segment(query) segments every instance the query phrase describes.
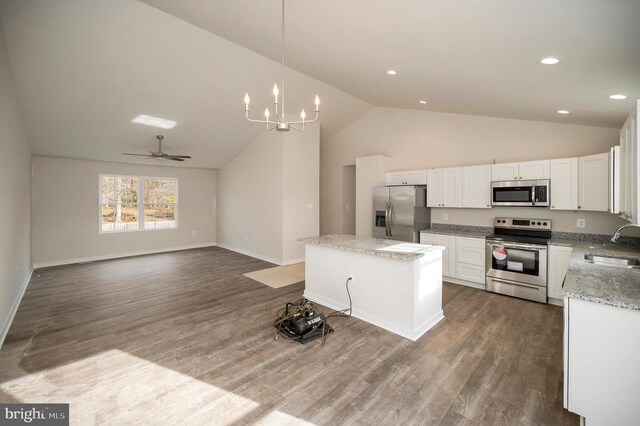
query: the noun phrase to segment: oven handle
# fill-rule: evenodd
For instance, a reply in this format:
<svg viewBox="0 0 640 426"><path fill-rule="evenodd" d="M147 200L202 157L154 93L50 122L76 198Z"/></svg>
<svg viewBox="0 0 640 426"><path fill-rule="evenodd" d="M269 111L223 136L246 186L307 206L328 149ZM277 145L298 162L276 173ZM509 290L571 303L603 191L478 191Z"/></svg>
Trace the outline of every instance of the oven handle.
<svg viewBox="0 0 640 426"><path fill-rule="evenodd" d="M545 287L516 282L504 280L499 279L491 277L491 280L494 281L501 283L509 284L519 286L530 288L538 290Z"/></svg>
<svg viewBox="0 0 640 426"><path fill-rule="evenodd" d="M494 246L498 246L514 248L527 249L534 249L539 251L543 251L548 250L546 246L535 245L525 244L521 244L505 243L494 241L489 241L488 240L487 245Z"/></svg>

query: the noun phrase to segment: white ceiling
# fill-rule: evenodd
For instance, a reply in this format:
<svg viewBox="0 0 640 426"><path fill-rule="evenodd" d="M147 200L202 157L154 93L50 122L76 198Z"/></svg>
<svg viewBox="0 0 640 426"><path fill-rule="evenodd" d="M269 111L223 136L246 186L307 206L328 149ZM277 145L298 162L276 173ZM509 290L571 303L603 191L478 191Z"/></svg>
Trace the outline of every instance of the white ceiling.
<svg viewBox="0 0 640 426"><path fill-rule="evenodd" d="M190 155L194 158L183 163L163 161L166 166L221 168L233 158L265 128L244 120L244 91L251 93L256 116L261 116L266 106L271 106L271 89L281 73L278 63L147 5L133 0L0 1L0 14L23 117L32 152L36 154L75 158L148 164L144 159L122 156L122 152L143 153L157 149L156 134L165 135L164 152ZM314 108L313 101L316 92L321 96L322 138L329 137L369 110L372 105L292 70L287 76L287 103L297 111L304 106L309 113ZM178 121L176 128L164 130L131 123L131 119L142 113Z"/></svg>
<svg viewBox="0 0 640 426"><path fill-rule="evenodd" d="M376 105L609 127L621 127L634 99L640 98L640 0L490 0L474 1L446 0L289 0L287 4L288 63L293 68ZM173 15L273 59L279 60L280 18L280 0L142 0ZM538 60L545 56L558 56L563 61L557 66L542 66ZM607 97L615 92L629 95L627 101L613 101ZM398 76L389 77L384 72L389 68L397 70ZM571 115L561 116L555 112L560 109L570 109ZM425 107L418 104L420 98L429 102Z"/></svg>
<svg viewBox="0 0 640 426"><path fill-rule="evenodd" d="M640 0L540 0L516 1L494 0L471 1L419 0L290 0L287 4L287 62L294 70L287 73L287 104L297 111L304 106L310 110L315 93L322 98L321 139L330 137L376 105L620 128L634 98L640 98ZM191 155L195 158L178 166L221 168L263 130L244 120L242 97L248 90L257 116L271 102L270 89L279 78L280 0L98 0L0 0L0 16L32 151L37 154L111 161L146 162L119 153L155 150L155 134L165 134L165 152ZM130 120L142 113L178 121L175 129L161 130L134 124ZM537 61L548 54L563 58L558 66L543 66ZM630 99L613 102L607 95L622 92ZM385 74L389 67L399 71L394 78ZM570 109L569 116L558 116L557 109ZM427 105L418 105L419 98L429 100Z"/></svg>

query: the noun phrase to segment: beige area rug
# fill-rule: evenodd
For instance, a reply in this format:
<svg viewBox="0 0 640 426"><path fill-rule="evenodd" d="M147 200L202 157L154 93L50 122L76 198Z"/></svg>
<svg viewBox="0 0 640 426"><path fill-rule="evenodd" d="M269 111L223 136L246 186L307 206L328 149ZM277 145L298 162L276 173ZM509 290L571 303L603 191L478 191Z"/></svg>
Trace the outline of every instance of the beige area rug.
<svg viewBox="0 0 640 426"><path fill-rule="evenodd" d="M280 266L256 271L244 274L247 277L273 288L279 288L304 281L305 277L305 262L301 262L296 264L284 266Z"/></svg>

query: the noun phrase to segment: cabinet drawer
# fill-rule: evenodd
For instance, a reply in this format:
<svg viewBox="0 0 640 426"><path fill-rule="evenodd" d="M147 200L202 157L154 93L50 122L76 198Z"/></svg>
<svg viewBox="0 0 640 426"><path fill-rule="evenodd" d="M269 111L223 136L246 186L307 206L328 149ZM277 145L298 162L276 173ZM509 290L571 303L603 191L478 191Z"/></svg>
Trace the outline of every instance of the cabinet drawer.
<svg viewBox="0 0 640 426"><path fill-rule="evenodd" d="M481 239L472 238L458 237L456 247L456 256L457 262L479 266L484 268L485 264L485 240Z"/></svg>
<svg viewBox="0 0 640 426"><path fill-rule="evenodd" d="M464 280L478 283L483 284L485 283L485 267L484 266L465 264L467 263L457 263L456 274L456 278Z"/></svg>

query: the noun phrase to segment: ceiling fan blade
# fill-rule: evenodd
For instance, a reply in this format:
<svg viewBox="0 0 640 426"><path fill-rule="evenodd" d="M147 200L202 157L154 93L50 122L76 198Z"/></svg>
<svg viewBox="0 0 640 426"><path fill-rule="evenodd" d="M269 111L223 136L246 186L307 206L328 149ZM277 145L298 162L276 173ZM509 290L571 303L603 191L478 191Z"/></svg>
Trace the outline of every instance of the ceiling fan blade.
<svg viewBox="0 0 640 426"><path fill-rule="evenodd" d="M166 156L168 157L164 157L170 160L176 161L180 161L180 162L184 161L184 159L175 157L173 156Z"/></svg>
<svg viewBox="0 0 640 426"><path fill-rule="evenodd" d="M136 156L150 157L150 158L153 156L146 154L139 154L127 153L123 153L123 155Z"/></svg>
<svg viewBox="0 0 640 426"><path fill-rule="evenodd" d="M181 155L170 155L168 154L169 157L178 158L189 159L193 158L191 156Z"/></svg>

